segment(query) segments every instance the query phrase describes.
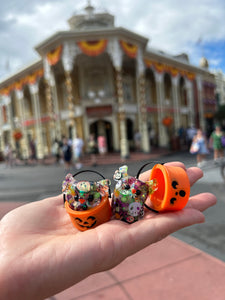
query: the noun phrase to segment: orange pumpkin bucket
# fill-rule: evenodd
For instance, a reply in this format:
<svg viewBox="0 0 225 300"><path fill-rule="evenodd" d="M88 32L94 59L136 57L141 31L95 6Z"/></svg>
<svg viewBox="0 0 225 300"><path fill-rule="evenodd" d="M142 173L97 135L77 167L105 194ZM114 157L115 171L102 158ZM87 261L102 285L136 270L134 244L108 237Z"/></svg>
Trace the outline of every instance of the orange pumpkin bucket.
<svg viewBox="0 0 225 300"><path fill-rule="evenodd" d="M84 231L95 227L110 220L111 216L111 207L109 202L109 198L111 195L109 185L110 181L106 179L99 173L95 171L89 170L84 170L79 172L74 175L68 174L63 182L62 187L65 205L66 210L69 215L73 225L81 231ZM96 173L101 176L104 180L96 181L77 181L74 177L79 174L85 172L91 172Z"/></svg>
<svg viewBox="0 0 225 300"><path fill-rule="evenodd" d="M80 231L84 231L88 229L94 228L101 224L102 224L110 220L111 216L111 209L108 197L105 197L98 206L95 207L85 211L76 211L70 208L69 204L66 200L65 205L66 210L69 215L73 225Z"/></svg>
<svg viewBox="0 0 225 300"><path fill-rule="evenodd" d="M158 189L154 193L150 195L150 199L152 204L152 208L158 212L167 211L175 211L183 209L187 203L189 198L190 192L190 184L188 176L186 172L183 168L179 167L171 166L167 166L160 164L156 164L153 168L150 175L150 180L156 179L158 185Z"/></svg>

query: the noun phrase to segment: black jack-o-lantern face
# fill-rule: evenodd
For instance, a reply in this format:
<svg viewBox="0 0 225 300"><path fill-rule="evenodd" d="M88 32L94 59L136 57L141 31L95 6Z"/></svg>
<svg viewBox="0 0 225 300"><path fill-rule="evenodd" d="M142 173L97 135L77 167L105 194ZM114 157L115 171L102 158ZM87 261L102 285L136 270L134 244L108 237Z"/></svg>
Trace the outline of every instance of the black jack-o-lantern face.
<svg viewBox="0 0 225 300"><path fill-rule="evenodd" d="M83 220L77 217L75 219L76 222L78 226L79 226L84 229L86 228L87 229L93 228L96 224L97 223L97 219L93 216L89 216L87 219L83 219Z"/></svg>
<svg viewBox="0 0 225 300"><path fill-rule="evenodd" d="M183 198L184 197L186 196L186 192L182 189L179 189L179 185L177 181L175 180L173 180L171 186L172 184L172 188L176 191L175 192L174 198L173 196L170 200L170 202L172 206L175 202L176 201L177 201L179 196Z"/></svg>

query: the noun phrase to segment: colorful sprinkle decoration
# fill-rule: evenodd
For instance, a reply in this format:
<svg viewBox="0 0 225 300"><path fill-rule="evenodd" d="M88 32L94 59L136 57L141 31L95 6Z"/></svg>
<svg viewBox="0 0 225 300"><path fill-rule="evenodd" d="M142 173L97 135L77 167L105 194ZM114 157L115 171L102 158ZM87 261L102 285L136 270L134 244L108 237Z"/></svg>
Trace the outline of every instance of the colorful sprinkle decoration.
<svg viewBox="0 0 225 300"><path fill-rule="evenodd" d="M129 176L127 172L128 168L127 166L123 166L116 170L114 175L114 179L117 183L113 192L112 207L113 214L116 219L122 220L128 223L132 223L141 219L144 215L144 204L148 196L158 189L157 181L155 179L150 181L144 182L140 180L135 177Z"/></svg>
<svg viewBox="0 0 225 300"><path fill-rule="evenodd" d="M101 180L97 182L91 181L78 181L74 178L72 174L67 174L62 184L62 191L64 195L65 199L69 204L70 208L77 211L84 211L89 209L95 207L100 204L102 198L109 196L109 189L110 181L106 179Z"/></svg>

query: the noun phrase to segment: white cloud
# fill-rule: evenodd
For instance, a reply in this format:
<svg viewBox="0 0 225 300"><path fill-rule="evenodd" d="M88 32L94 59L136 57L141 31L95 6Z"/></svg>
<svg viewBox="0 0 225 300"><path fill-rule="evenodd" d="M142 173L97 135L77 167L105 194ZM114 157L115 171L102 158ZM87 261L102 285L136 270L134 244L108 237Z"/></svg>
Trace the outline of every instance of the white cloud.
<svg viewBox="0 0 225 300"><path fill-rule="evenodd" d="M138 33L149 39L149 47L157 48L169 53L174 54L185 52L190 56L192 63L198 64L201 54L201 48L196 43L200 36L204 42L211 43L220 40L225 40L225 28L224 24L225 16L225 4L224 0L214 0L213 2L208 0L191 0L187 1L173 0L162 0L158 1L140 0L138 2L134 0L97 0L91 1L92 5L98 8L105 9L115 16L115 22L116 26L121 26ZM4 66L6 59L10 59L11 68L16 68L30 62L38 57L37 53L33 49L33 47L59 30L66 30L69 28L67 22L74 12L80 12L82 8L86 5L87 1L82 1L66 0L62 1L52 0L20 0L19 2L15 0L9 0L2 5L0 15L0 41L5 41L0 43L0 67ZM211 52L208 58L214 66L216 61ZM219 58L216 58L219 64L223 61Z"/></svg>

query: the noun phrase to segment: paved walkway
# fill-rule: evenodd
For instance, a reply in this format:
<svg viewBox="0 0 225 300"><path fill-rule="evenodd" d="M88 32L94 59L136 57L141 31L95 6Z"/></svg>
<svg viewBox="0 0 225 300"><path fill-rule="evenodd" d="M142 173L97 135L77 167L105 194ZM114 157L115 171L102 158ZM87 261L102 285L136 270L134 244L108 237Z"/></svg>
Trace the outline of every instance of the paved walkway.
<svg viewBox="0 0 225 300"><path fill-rule="evenodd" d="M151 153L135 152L130 152L129 156L130 157L126 159L122 159L119 152L115 152L104 154L106 155L96 154L96 160L98 165L105 165L125 163L137 161L148 160L148 159L153 160L162 155L165 155L171 153L168 149L164 148L156 148L151 150ZM16 165L14 166L26 166L38 164L39 165L50 165L55 164L55 158L51 156L49 156L42 160L40 160L36 163L32 162L29 159L26 163L22 161L17 160L14 164ZM81 163L85 166L90 166L92 162L91 163L91 158L89 154L84 154L82 158L81 159ZM1 165L4 165L4 162L2 162Z"/></svg>
<svg viewBox="0 0 225 300"><path fill-rule="evenodd" d="M162 241L147 248L128 258L118 266L109 271L93 275L74 286L50 298L52 300L72 300L76 299L85 300L97 300L101 299L106 300L140 300L213 300L225 300L225 287L224 283L225 277L225 263L173 237L170 236ZM13 202L0 202L0 218L9 211L25 203L23 202ZM143 154L133 153L128 161L136 160L155 159L164 153ZM98 164L110 163L120 163L121 161L119 154L114 154L102 159L99 156ZM84 165L89 165L89 160L84 160Z"/></svg>
<svg viewBox="0 0 225 300"><path fill-rule="evenodd" d="M162 241L148 247L134 255L128 258L118 266L108 271L93 275L74 286L48 299L51 300L72 300L76 299L85 300L140 300L181 300L225 300L225 287L224 283L225 275L225 263L171 236ZM0 218L9 211L23 204L22 202L0 202Z"/></svg>
<svg viewBox="0 0 225 300"><path fill-rule="evenodd" d="M224 283L225 273L225 263L222 262L172 237L169 237L164 240L143 250L129 258L115 268L109 271L93 275L67 290L55 296L54 300L70 300L74 299L91 300L97 300L101 299L108 300L169 300L225 300L225 287Z"/></svg>

